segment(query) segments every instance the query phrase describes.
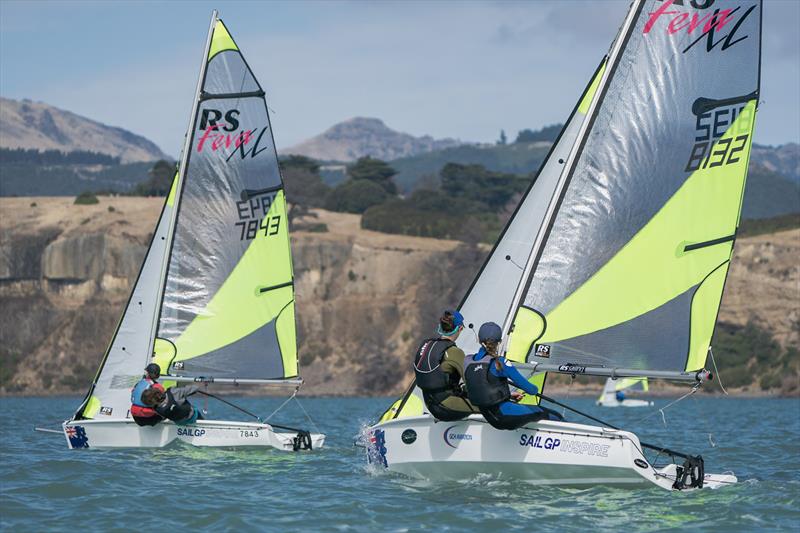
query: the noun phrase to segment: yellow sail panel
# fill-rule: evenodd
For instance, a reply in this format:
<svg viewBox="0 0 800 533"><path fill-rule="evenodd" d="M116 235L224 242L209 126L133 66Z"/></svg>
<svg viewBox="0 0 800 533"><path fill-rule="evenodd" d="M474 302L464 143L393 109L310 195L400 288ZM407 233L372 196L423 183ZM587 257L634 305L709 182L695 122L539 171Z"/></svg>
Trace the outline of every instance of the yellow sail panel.
<svg viewBox="0 0 800 533"><path fill-rule="evenodd" d="M239 50L227 29L221 20L217 20L214 30L209 51L208 60L210 61L217 53L230 50Z"/></svg>
<svg viewBox="0 0 800 533"><path fill-rule="evenodd" d="M292 266L287 225L284 191L280 190L276 195L268 212L261 224L262 230L251 242L237 265L205 308L193 320L175 342L177 352L174 361L187 361L230 345L275 321L275 330L284 366L284 377L297 375L294 305L294 293L292 283Z"/></svg>
<svg viewBox="0 0 800 533"><path fill-rule="evenodd" d="M578 112L583 115L587 114L592 101L594 98L603 76L606 66L606 62L604 61L592 80L590 85L583 97L578 107Z"/></svg>

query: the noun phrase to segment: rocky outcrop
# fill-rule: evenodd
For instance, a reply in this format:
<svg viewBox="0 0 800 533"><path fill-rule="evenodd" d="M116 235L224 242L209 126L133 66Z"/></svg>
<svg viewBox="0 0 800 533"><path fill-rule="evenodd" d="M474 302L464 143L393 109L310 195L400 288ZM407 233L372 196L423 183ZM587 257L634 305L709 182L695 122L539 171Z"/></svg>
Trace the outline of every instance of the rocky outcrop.
<svg viewBox="0 0 800 533"><path fill-rule="evenodd" d="M59 109L44 103L27 100L19 101L0 97L0 147L46 150L57 150L68 152L79 150L96 152L118 157L124 163L159 160L168 158L154 143L143 137L117 127L108 126L73 113Z"/></svg>
<svg viewBox="0 0 800 533"><path fill-rule="evenodd" d="M461 145L461 141L450 139L434 139L429 136L416 137L390 129L380 119L372 118L356 117L334 125L321 134L289 148L282 150L280 153L302 155L324 161L332 161L349 162L365 156L386 160L411 156Z"/></svg>
<svg viewBox="0 0 800 533"><path fill-rule="evenodd" d="M86 389L109 341L145 253L149 234L159 213L161 199L102 197L96 206L79 206L64 198L11 198L0 200L3 212L0 264L0 352L3 362L0 374L0 393L78 393ZM350 394L395 393L401 388L409 371L406 358L441 308L454 305L472 271L476 269L485 251L455 242L388 235L360 230L358 216L321 212L319 220L328 224L328 233L293 233L300 355L307 391L317 394Z"/></svg>
<svg viewBox="0 0 800 533"><path fill-rule="evenodd" d="M110 339L140 265L163 200L159 199L101 197L99 205L75 206L69 198L0 198L0 394L82 393L87 387ZM326 233L293 232L292 238L297 302L299 352L306 393L335 395L396 394L411 379L409 358L421 337L430 333L440 309L457 304L488 250L451 241L382 234L361 229L359 216L319 211L314 221L327 224ZM729 324L742 325L752 321L773 333L782 346L798 346L800 287L800 229L738 240L719 319Z"/></svg>

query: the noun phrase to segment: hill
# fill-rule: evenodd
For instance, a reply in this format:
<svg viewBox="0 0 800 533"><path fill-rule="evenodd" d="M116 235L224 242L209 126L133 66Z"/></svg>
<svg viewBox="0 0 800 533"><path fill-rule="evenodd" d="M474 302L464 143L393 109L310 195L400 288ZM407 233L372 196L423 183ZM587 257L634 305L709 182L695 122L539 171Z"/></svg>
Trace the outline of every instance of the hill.
<svg viewBox="0 0 800 533"><path fill-rule="evenodd" d="M379 159L388 160L411 156L459 145L460 141L452 139L436 140L429 136L416 137L409 134L396 131L386 126L380 119L372 118L356 117L334 125L323 133L289 148L279 151L283 154L302 155L323 161L351 162L361 157L368 156Z"/></svg>
<svg viewBox="0 0 800 533"><path fill-rule="evenodd" d="M154 143L145 138L118 127L109 126L79 115L43 103L26 100L19 101L0 97L0 148L16 148L46 150L59 150L65 152L70 152L78 150L96 152L120 158L121 163L153 161L168 158Z"/></svg>

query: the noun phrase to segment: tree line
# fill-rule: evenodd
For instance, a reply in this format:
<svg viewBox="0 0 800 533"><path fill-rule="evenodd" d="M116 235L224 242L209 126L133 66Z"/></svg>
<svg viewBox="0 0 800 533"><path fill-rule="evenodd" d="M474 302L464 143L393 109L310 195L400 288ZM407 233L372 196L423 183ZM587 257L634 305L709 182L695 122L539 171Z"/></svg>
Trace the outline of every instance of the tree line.
<svg viewBox="0 0 800 533"><path fill-rule="evenodd" d="M118 157L91 151L80 150L65 152L58 150L46 150L15 148L17 149L4 148L0 148L0 164L13 164L26 163L44 165L106 165L111 166L120 164L120 158Z"/></svg>

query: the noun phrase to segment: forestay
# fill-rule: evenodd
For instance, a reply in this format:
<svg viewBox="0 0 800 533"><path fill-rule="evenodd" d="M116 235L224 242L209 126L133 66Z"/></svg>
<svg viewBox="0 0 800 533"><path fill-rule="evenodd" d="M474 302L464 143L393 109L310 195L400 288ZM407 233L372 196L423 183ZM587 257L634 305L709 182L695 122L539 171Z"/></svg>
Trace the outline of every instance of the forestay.
<svg viewBox="0 0 800 533"><path fill-rule="evenodd" d="M290 378L298 375L295 330L293 277L285 199L264 93L224 24L218 20L214 27L201 85L200 100L192 123L185 170L176 198L177 211L155 341L156 359L167 372L178 376L257 380Z"/></svg>
<svg viewBox="0 0 800 533"><path fill-rule="evenodd" d="M706 1L647 0L634 3L627 28L619 36L620 51L597 92L585 134L580 139L562 177L561 192L554 199L553 215L546 221L540 245L533 250L517 309L508 353L515 357L571 373L587 371L586 366L637 370L675 373L703 369L711 339L739 221L759 91L761 23L761 5L758 0Z"/></svg>

